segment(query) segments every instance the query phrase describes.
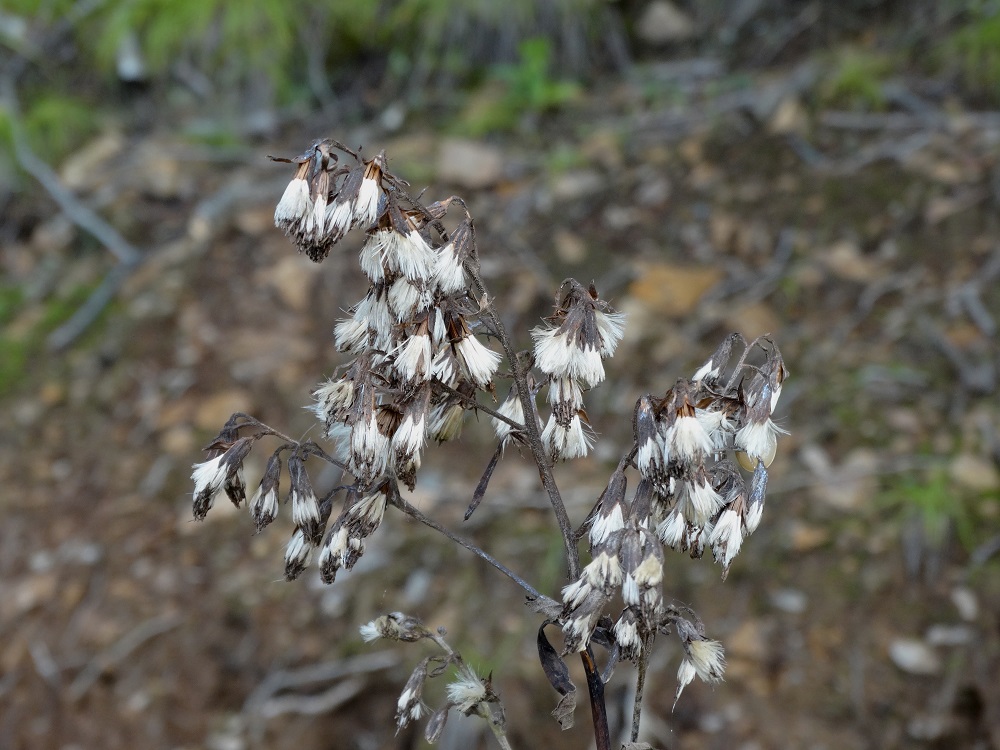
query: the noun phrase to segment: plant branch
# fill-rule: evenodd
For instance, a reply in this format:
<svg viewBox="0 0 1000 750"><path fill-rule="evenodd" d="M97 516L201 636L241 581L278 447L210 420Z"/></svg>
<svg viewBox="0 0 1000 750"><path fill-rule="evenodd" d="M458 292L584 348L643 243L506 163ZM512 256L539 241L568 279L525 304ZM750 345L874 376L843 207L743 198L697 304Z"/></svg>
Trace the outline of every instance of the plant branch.
<svg viewBox="0 0 1000 750"><path fill-rule="evenodd" d="M542 596L537 590L522 578L494 558L488 553L454 533L433 519L426 515L402 497L395 482L391 482L389 497L391 503L412 518L437 531L482 559L519 586L533 598L538 598Z"/></svg>
<svg viewBox="0 0 1000 750"><path fill-rule="evenodd" d="M641 655L637 666L638 672L636 682L636 690L634 699L631 734L629 739L633 743L638 742L639 729L641 716L644 688L648 665L648 656L656 633L648 634L643 640Z"/></svg>
<svg viewBox="0 0 1000 750"><path fill-rule="evenodd" d="M589 647L580 654L586 674L594 727L595 742L597 750L610 750L611 744L605 698L604 684L594 658L592 649Z"/></svg>
<svg viewBox="0 0 1000 750"><path fill-rule="evenodd" d="M550 462L542 444L538 421L534 416L536 407L527 378L527 370L520 361L480 274L476 244L465 266L480 298L480 305L491 321L510 364L516 389L522 405L523 414L533 416L525 420L524 435L538 469L541 482L550 502L562 535L567 557L568 578L575 581L580 575L580 564L576 538L564 503L555 480ZM603 683L592 652L589 648L580 655L586 675L597 750L610 750L611 745Z"/></svg>
<svg viewBox="0 0 1000 750"><path fill-rule="evenodd" d="M540 479L556 517L562 535L567 557L568 579L573 580L580 576L579 556L570 519L552 472L552 468L542 444L540 431L536 419L526 419L524 429L526 440L539 472ZM535 408L527 379L527 372L520 361L492 301L478 268L478 258L475 251L466 266L480 299L482 309L490 319L510 364L515 386L522 404L523 413L527 415L534 414Z"/></svg>
<svg viewBox="0 0 1000 750"><path fill-rule="evenodd" d="M525 428L523 424L507 416L492 408L481 403L473 396L462 393L456 389L442 382L435 382L433 387L438 388L442 391L459 398L465 403L471 406L475 409L485 413L489 416L504 422L519 432L523 432Z"/></svg>
<svg viewBox="0 0 1000 750"><path fill-rule="evenodd" d="M8 77L2 81L2 98L10 113L9 121L15 156L20 166L39 182L71 221L95 237L125 266L134 267L142 260L142 254L122 237L114 228L82 202L70 190L65 187L56 172L31 149L27 142L20 120L19 109L14 84Z"/></svg>

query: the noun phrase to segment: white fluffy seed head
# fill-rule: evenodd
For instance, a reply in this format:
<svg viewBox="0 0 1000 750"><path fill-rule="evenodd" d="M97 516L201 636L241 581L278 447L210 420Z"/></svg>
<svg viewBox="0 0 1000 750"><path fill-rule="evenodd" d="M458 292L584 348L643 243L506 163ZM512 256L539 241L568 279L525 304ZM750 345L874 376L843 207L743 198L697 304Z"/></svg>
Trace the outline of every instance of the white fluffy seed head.
<svg viewBox="0 0 1000 750"><path fill-rule="evenodd" d="M657 535L663 544L675 549L682 543L687 526L687 522L683 515L677 507L669 512L667 516L657 527L656 531Z"/></svg>
<svg viewBox="0 0 1000 750"><path fill-rule="evenodd" d="M591 528L589 536L591 545L596 546L603 544L611 534L623 528L624 526L623 509L621 503L615 503L607 514L603 513L598 514Z"/></svg>
<svg viewBox="0 0 1000 750"><path fill-rule="evenodd" d="M695 526L702 527L706 526L714 515L724 505L724 500L710 484L702 479L696 479L683 482L683 492L681 506L683 512L688 522Z"/></svg>
<svg viewBox="0 0 1000 750"><path fill-rule="evenodd" d="M290 181L276 207L274 217L275 225L281 228L301 222L304 217L312 211L313 207L308 184L306 180L301 178L296 178Z"/></svg>
<svg viewBox="0 0 1000 750"><path fill-rule="evenodd" d="M424 382L430 378L432 361L430 336L426 335L412 335L399 345L395 353L395 368L398 375L405 380L412 382Z"/></svg>
<svg viewBox="0 0 1000 750"><path fill-rule="evenodd" d="M742 518L739 513L728 507L720 515L713 529L709 540L715 560L723 565L727 569L740 550L743 538Z"/></svg>
<svg viewBox="0 0 1000 750"><path fill-rule="evenodd" d="M479 678L471 674L465 673L460 673L458 679L447 686L448 699L457 709L463 712L467 712L486 698L486 691L485 686Z"/></svg>
<svg viewBox="0 0 1000 750"><path fill-rule="evenodd" d="M722 644L717 641L707 640L692 640L688 646L688 654L696 673L704 682L718 682L722 680L726 665Z"/></svg>
<svg viewBox="0 0 1000 750"><path fill-rule="evenodd" d="M423 446L425 438L425 421L422 413L415 419L413 415L408 413L400 424L392 438L392 445L395 453L409 456L418 455Z"/></svg>
<svg viewBox="0 0 1000 750"><path fill-rule="evenodd" d="M559 424L554 414L550 417L541 435L542 442L552 460L568 460L586 456L592 446L592 437L584 428L579 414L573 416L569 425L565 427Z"/></svg>
<svg viewBox="0 0 1000 750"><path fill-rule="evenodd" d="M355 226L365 228L371 226L377 219L379 203L382 193L378 180L367 177L362 180L353 213L353 222Z"/></svg>
<svg viewBox="0 0 1000 750"><path fill-rule="evenodd" d="M460 340L455 346L456 352L463 366L464 371L472 382L481 387L486 387L491 381L493 376L500 364L501 358L500 354L486 347L474 336L470 335Z"/></svg>
<svg viewBox="0 0 1000 750"><path fill-rule="evenodd" d="M595 311L595 319L600 341L600 356L607 358L613 356L617 346L623 335L626 317L624 313Z"/></svg>
<svg viewBox="0 0 1000 750"><path fill-rule="evenodd" d="M704 428L695 416L682 416L677 418L668 431L669 446L667 450L671 456L685 463L696 463L712 451L712 443Z"/></svg>
<svg viewBox="0 0 1000 750"><path fill-rule="evenodd" d="M202 463L193 464L193 471L191 478L195 485L194 491L195 497L204 491L210 491L213 496L220 491L225 480L228 468L223 462L224 453L218 456Z"/></svg>
<svg viewBox="0 0 1000 750"><path fill-rule="evenodd" d="M743 467L752 472L756 467L757 458L764 463L765 468L769 466L775 457L777 444L777 434L784 432L774 424L772 420L768 419L763 422L749 422L736 432L735 441L737 449L745 453L748 458L738 459Z"/></svg>
<svg viewBox="0 0 1000 750"><path fill-rule="evenodd" d="M326 212L325 223L326 227L335 235L340 236L347 233L352 226L354 215L353 203L349 201L339 203L335 202L328 207L325 207Z"/></svg>
<svg viewBox="0 0 1000 750"><path fill-rule="evenodd" d="M501 414L518 423L524 424L524 412L520 399L515 391L512 391L501 405L497 411ZM502 441L506 441L514 429L510 424L494 417L490 418L497 438Z"/></svg>

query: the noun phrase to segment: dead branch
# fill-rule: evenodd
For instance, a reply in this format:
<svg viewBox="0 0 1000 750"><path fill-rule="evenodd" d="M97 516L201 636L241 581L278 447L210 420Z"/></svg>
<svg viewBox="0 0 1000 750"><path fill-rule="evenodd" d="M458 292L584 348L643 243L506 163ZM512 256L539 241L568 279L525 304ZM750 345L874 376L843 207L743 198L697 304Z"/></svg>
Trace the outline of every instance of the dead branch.
<svg viewBox="0 0 1000 750"><path fill-rule="evenodd" d="M80 672L69 686L67 694L71 702L76 702L85 695L102 674L123 661L133 652L147 641L176 627L182 622L180 616L174 613L167 613L150 618L127 633L115 643L95 656Z"/></svg>
<svg viewBox="0 0 1000 750"><path fill-rule="evenodd" d="M22 168L42 185L70 221L96 238L119 262L109 271L99 286L65 324L56 329L46 341L50 350L59 350L69 345L91 325L115 296L123 283L139 266L145 256L120 235L118 231L81 201L73 192L66 188L54 170L30 148L21 125L17 95L13 77L7 74L0 82L0 99L8 111L15 159Z"/></svg>

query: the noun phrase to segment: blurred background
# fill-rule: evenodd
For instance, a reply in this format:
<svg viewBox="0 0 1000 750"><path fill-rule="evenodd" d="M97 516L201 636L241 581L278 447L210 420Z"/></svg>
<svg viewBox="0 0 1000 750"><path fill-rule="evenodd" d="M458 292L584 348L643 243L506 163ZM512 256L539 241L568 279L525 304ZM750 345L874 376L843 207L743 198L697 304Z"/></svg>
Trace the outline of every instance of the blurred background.
<svg viewBox="0 0 1000 750"><path fill-rule="evenodd" d="M232 411L248 411L293 436L317 436L309 390L345 360L332 347L332 324L366 292L351 237L319 267L300 256L272 225L273 208L291 173L265 155L294 156L318 136L388 153L390 168L431 200L461 194L476 217L484 273L522 347L565 276L595 284L630 319L624 341L587 406L601 440L592 457L556 469L575 522L583 519L630 440L633 401L691 374L729 331L774 334L791 372L777 415L790 434L778 445L763 522L722 583L718 565L667 551L665 597L693 607L728 651L726 682L690 685L672 712L679 648L661 638L647 692L643 739L658 748L1000 748L1000 503L997 319L1000 313L1000 2L931 1L435 0L257 0L3 0L0 28L0 748L370 749L424 747L422 725L394 733L395 700L425 645L362 644L356 628L386 611L403 610L439 627L505 698L514 747L588 748L589 709L578 707L576 728L562 733L548 714L556 702L534 654L537 623L515 586L426 528L390 512L356 569L326 588L314 569L292 584L281 580L289 517L255 536L249 517L221 499L202 525L191 522L189 468ZM564 582L561 545L530 462L508 450L474 519L460 520L494 447L488 424L469 421L461 444L429 448L412 502L495 554L552 596ZM441 748L495 747L475 721L452 717ZM620 664L608 688L614 725L629 713L633 670ZM443 685L430 684L425 697L433 708L443 701ZM254 488L263 465L250 463L246 482ZM337 479L311 467L318 486Z"/></svg>

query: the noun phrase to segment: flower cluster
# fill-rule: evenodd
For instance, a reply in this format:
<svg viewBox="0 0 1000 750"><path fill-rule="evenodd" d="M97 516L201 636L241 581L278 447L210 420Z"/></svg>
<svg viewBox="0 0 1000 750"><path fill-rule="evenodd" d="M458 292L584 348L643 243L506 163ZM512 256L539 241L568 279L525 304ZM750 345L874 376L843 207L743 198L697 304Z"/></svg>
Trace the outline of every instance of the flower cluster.
<svg viewBox="0 0 1000 750"><path fill-rule="evenodd" d="M502 357L476 338L473 319L480 309L468 293L464 267L474 250L474 230L468 213L445 241L435 241L435 236L444 237L439 224L452 200L425 208L403 206L397 180L387 171L384 154L350 168L338 167L329 141L322 141L306 155L275 213L275 221L311 258L319 260L352 228L366 232L359 262L370 284L366 295L334 329L336 349L354 357L340 376L317 388L315 411L359 485L366 487L388 473L412 488L426 439L449 440L458 437L466 407L459 394L469 395L477 389L489 389ZM294 185L311 175L312 205L299 200L304 188ZM312 220L321 204L326 212L324 221ZM327 191L317 198L316 189Z"/></svg>
<svg viewBox="0 0 1000 750"><path fill-rule="evenodd" d="M423 698L424 689L428 679L438 677L446 673L453 666L456 672L455 679L446 686L447 701L430 716L425 731L425 739L433 745L442 735L450 710L455 709L467 716L475 714L489 720L494 731L503 732L504 719L499 697L494 691L490 677L482 679L444 639L444 631L432 632L415 618L397 612L383 616L361 627L360 632L364 640L368 642L381 638L406 641L431 640L443 651L445 655L424 657L410 675L397 701L396 719L397 731L422 718L428 710ZM497 705L500 710L495 714L491 709L491 705Z"/></svg>
<svg viewBox="0 0 1000 750"><path fill-rule="evenodd" d="M335 460L354 477L343 512L325 529L332 510L318 502L303 465L310 452L295 451L287 463L294 530L286 551L286 577L300 574L314 547L323 546L319 561L324 580L332 582L338 569L352 567L364 550L364 540L378 527L386 506L385 479L393 479L413 489L426 441L456 439L477 390L490 390L502 357L477 338L479 305L467 290L465 266L476 252L473 225L467 211L449 236L440 222L453 200L421 208L400 189L401 182L387 171L384 152L368 161L334 141L322 140L294 160L297 169L275 210L275 222L313 261L321 261L351 229L365 234L359 262L370 283L366 295L334 329L336 349L354 358L337 375L316 388L314 410L337 449ZM195 516L202 519L221 488L244 500L242 464L255 438L244 438L195 469ZM287 444L273 454L250 507L258 532L278 514L282 451L293 449ZM341 166L338 150L353 158L353 165ZM240 426L253 425L229 425L232 440Z"/></svg>
<svg viewBox="0 0 1000 750"><path fill-rule="evenodd" d="M570 279L561 285L554 314L548 318L550 325L533 329L535 364L548 379L548 400L551 407L551 414L542 432L542 442L551 460L563 460L586 456L593 444L593 438L583 401L584 390L602 382L605 377L603 360L612 356L624 332L624 315L616 312L605 302L599 299L595 287L585 288L577 281Z"/></svg>
<svg viewBox="0 0 1000 750"><path fill-rule="evenodd" d="M635 403L634 422L635 446L630 457L641 476L631 499L626 496L625 460L614 473L589 520L590 561L579 579L563 589L562 624L566 653L586 648L614 594L619 591L625 607L611 631L623 657L636 662L656 632L675 623L687 656L678 677L682 689L696 674L707 680L720 679L724 665L720 646L705 639L701 630L674 616L672 608L664 607L661 587L664 546L689 551L692 557L701 557L707 545L726 575L745 538L757 528L762 516L768 466L774 457L779 429L770 418L788 372L776 347L765 338L746 346L727 383L721 377L740 335L730 335L691 380L681 379L663 397L643 396ZM764 362L757 367L745 361L757 346L764 352ZM737 463L752 473L745 479Z"/></svg>

